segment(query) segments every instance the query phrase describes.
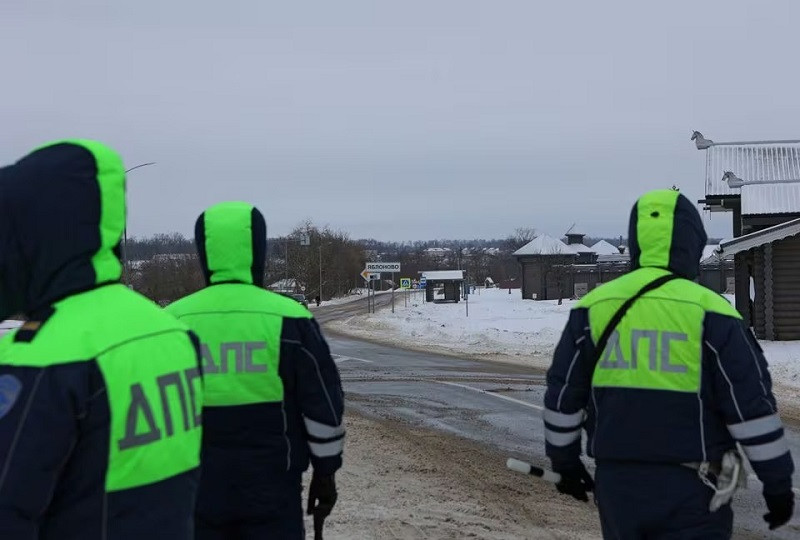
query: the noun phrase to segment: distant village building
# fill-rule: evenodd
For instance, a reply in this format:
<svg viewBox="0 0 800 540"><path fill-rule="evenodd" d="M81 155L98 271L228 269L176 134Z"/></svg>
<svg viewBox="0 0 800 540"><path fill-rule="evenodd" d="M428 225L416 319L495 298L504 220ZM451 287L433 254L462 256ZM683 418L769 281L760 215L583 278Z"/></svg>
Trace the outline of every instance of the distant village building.
<svg viewBox="0 0 800 540"><path fill-rule="evenodd" d="M774 340L800 339L800 242L797 229L800 216L800 141L719 143L704 138L699 132L694 132L697 148L706 152L705 198L701 201L707 210L714 212L730 212L732 216L732 239L721 243L718 255L723 261L734 257L736 308L752 326L759 338Z"/></svg>
<svg viewBox="0 0 800 540"><path fill-rule="evenodd" d="M617 255L621 253L618 247L614 246L605 240L601 240L591 246L591 250L599 256L606 255Z"/></svg>
<svg viewBox="0 0 800 540"><path fill-rule="evenodd" d="M153 256L153 260L159 262L172 261L172 262L197 260L198 256L195 253L189 254L161 253L163 254L156 254Z"/></svg>
<svg viewBox="0 0 800 540"><path fill-rule="evenodd" d="M564 298L580 298L598 286L617 278L630 271L630 254L602 240L589 249L583 242L584 234L570 233L566 234L568 243L543 234L513 253L522 268L521 294L524 299L549 300ZM709 288L721 293L732 288L733 269L731 262L722 260L715 254L719 247L715 245L704 249L704 259L701 263L700 282Z"/></svg>
<svg viewBox="0 0 800 540"><path fill-rule="evenodd" d="M425 254L434 258L445 258L452 254L452 250L450 248L436 247L431 247L424 250Z"/></svg>
<svg viewBox="0 0 800 540"><path fill-rule="evenodd" d="M575 225L565 234L567 241L567 246L571 248L577 255L576 264L591 264L596 262L597 254L593 249L584 244L584 237L587 236L583 233L576 232Z"/></svg>
<svg viewBox="0 0 800 540"><path fill-rule="evenodd" d="M298 294L303 292L305 288L295 279L283 279L271 284L267 287L270 291L286 294Z"/></svg>
<svg viewBox="0 0 800 540"><path fill-rule="evenodd" d="M539 234L536 238L513 253L522 267L522 280L521 287L523 299L542 300L564 298L571 298L573 292L563 278L563 274L567 272L567 268L574 264L578 258L578 253L571 247L560 240L544 234Z"/></svg>

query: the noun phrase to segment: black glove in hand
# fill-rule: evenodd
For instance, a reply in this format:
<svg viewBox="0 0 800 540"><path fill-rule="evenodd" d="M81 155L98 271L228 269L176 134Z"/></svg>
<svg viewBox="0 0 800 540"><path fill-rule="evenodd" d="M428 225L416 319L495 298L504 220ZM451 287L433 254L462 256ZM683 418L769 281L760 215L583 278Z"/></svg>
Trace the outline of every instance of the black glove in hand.
<svg viewBox="0 0 800 540"><path fill-rule="evenodd" d="M769 530L774 530L786 524L793 517L794 503L794 493L790 491L785 493L777 495L768 494L764 493L764 497L769 512L764 515L764 519L769 525Z"/></svg>
<svg viewBox="0 0 800 540"><path fill-rule="evenodd" d="M566 467L560 467L554 470L561 475L561 481L556 486L559 492L565 494L570 495L579 501L585 502L589 502L588 492L593 492L595 485L593 479L582 462L578 461Z"/></svg>
<svg viewBox="0 0 800 540"><path fill-rule="evenodd" d="M307 514L323 519L329 516L337 501L337 493L334 475L325 476L313 474L309 490Z"/></svg>

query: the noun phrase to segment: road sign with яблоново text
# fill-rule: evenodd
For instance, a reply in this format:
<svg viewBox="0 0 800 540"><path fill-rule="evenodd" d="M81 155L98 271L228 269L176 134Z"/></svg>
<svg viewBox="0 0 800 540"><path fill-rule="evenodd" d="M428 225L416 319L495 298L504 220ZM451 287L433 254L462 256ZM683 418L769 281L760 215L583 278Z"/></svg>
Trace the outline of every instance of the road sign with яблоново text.
<svg viewBox="0 0 800 540"><path fill-rule="evenodd" d="M370 272L384 272L391 273L400 272L401 268L401 263L397 262L366 262L366 270Z"/></svg>
<svg viewBox="0 0 800 540"><path fill-rule="evenodd" d="M410 289L411 287L411 279L409 278L401 278L400 283L400 288L405 289Z"/></svg>

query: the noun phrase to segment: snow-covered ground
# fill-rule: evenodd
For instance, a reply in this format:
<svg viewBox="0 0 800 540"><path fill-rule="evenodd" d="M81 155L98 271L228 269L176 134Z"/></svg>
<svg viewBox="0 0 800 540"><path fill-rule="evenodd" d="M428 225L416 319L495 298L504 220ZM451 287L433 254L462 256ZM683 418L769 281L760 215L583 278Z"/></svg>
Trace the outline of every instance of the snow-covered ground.
<svg viewBox="0 0 800 540"><path fill-rule="evenodd" d="M560 336L574 302L566 300L559 306L556 301L523 301L517 289L509 295L508 290L485 289L469 297L469 317L466 303L450 304L423 303L422 293L410 293L407 307L402 294L397 295L395 313L386 307L374 314L356 316L349 319L328 323L328 329L402 346L409 346L470 355L494 355L519 358L523 362L545 368L549 365L550 356Z"/></svg>
<svg viewBox="0 0 800 540"><path fill-rule="evenodd" d="M468 318L465 303L451 304L423 303L420 294L412 295L407 308L400 295L393 315L389 309L379 310L376 314L360 315L327 324L331 330L397 345L465 355L495 356L540 368L547 368L574 301L565 300L561 306L555 301L538 301L522 300L517 289L509 295L507 290L487 289L470 296ZM761 345L765 352L774 381L800 393L800 342L774 342L762 341Z"/></svg>

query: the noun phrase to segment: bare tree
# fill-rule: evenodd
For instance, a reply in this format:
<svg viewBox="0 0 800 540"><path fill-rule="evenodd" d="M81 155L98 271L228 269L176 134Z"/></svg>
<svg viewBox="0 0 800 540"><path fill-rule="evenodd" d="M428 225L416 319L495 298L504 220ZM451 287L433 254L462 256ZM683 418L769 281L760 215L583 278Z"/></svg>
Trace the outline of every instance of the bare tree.
<svg viewBox="0 0 800 540"><path fill-rule="evenodd" d="M511 250L511 251L515 251L532 241L538 236L536 229L531 227L520 227L515 229L514 233L507 238L506 242Z"/></svg>

